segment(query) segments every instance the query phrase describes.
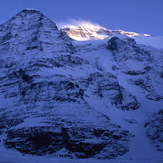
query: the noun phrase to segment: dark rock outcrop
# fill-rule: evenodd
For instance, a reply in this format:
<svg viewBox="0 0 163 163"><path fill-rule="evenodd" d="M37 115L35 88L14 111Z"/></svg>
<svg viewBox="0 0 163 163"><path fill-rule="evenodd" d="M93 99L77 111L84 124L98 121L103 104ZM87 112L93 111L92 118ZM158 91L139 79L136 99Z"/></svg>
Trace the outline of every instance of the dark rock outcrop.
<svg viewBox="0 0 163 163"><path fill-rule="evenodd" d="M126 91L123 87L119 85L117 78L111 73L105 73L101 74L97 72L95 73L90 75L87 81L88 85L87 86L93 90L93 94L97 94L99 97L104 98L108 98L108 102L112 102L110 103L116 107L116 108L124 110L128 110L133 109L133 110L137 109L140 105L135 96L134 96L130 93Z"/></svg>
<svg viewBox="0 0 163 163"><path fill-rule="evenodd" d="M147 120L144 126L146 129L146 133L149 138L152 142L152 144L156 147L158 151L163 151L163 125L162 126L163 122L163 110L160 110L156 115L156 113L151 115L148 121Z"/></svg>

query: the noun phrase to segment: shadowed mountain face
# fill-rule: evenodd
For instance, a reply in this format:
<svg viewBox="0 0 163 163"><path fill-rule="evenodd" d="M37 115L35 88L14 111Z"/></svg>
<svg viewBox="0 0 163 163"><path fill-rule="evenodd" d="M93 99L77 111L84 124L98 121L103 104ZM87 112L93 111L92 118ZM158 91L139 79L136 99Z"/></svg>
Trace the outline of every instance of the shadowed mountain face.
<svg viewBox="0 0 163 163"><path fill-rule="evenodd" d="M14 17L2 25L0 27L0 37L1 35L0 44L1 44L0 48L1 54L6 53L17 54L18 55L24 55L30 53L28 52L33 52L34 54L42 52L55 55L58 53L68 53L66 52L74 53L74 50L71 44L71 43L65 41L62 37L62 35L58 30L55 24L41 13L39 11L31 10L23 10L23 11L19 13Z"/></svg>
<svg viewBox="0 0 163 163"><path fill-rule="evenodd" d="M110 116L108 111L118 112L116 116L128 112L133 112L141 108L141 101L138 100L137 95L132 89L137 88L142 89L146 92L142 96L145 100L158 101L162 99L161 93L157 90L151 77L152 71L156 72L156 66L158 72L161 72L160 63L155 64L155 58L151 55L150 51L139 45L132 38L123 39L115 37L105 41L96 43L92 42L88 42L80 43L68 41L61 31L57 29L56 25L41 13L35 10L23 10L10 20L0 26L0 98L1 102L0 109L0 139L1 145L8 149L15 149L23 154L40 155L45 155L49 154L58 157L60 156L72 158L92 158L105 159L116 158L130 151L130 143L135 135L126 128L124 130L119 121L115 121L114 116ZM133 62L143 65L140 67L132 67ZM157 89L161 83L157 81ZM125 80L127 84L132 86L126 86Z"/></svg>

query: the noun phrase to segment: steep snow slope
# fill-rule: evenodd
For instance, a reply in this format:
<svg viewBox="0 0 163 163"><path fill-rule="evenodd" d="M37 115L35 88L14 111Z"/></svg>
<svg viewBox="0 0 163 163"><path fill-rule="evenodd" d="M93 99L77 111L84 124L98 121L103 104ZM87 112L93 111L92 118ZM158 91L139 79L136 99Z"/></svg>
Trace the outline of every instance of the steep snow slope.
<svg viewBox="0 0 163 163"><path fill-rule="evenodd" d="M134 134L135 136L132 140L131 144L131 148L129 152L122 157L117 158L119 159L129 159L138 160L146 160L154 162L154 159L162 159L161 152L157 152L153 145L151 143L149 139L147 139L146 132L144 127L145 123L148 125L152 122L147 132L147 136L150 132L151 136L149 137L155 141L160 141L156 143L153 142L156 146L158 150L162 150L162 136L160 135L162 132L162 128L161 124L163 118L161 112L158 115L159 118L151 118L154 112L157 116L157 114L162 108L162 94L163 90L162 75L162 51L157 51L154 49L145 46L141 46L136 44L133 39L127 38L126 40L123 36L122 40L116 37L114 37L108 41L109 45L108 47L107 41L93 41L80 43L75 41L74 44L77 48L75 49L83 49L81 53L83 57L88 59L90 63L97 67L100 70L104 72L110 72L116 76L117 76L119 82L125 89L129 91L134 95L135 95L140 103L140 107L137 111L133 111L125 112L113 109L108 103L108 98L98 99L94 97L87 98L90 104L94 106L98 110L102 111L106 115L108 115L113 122L119 124ZM132 81L142 81L143 84L136 83ZM152 120L148 120L146 123L146 119L154 119ZM109 47L110 52L106 51ZM83 50L84 44L86 48ZM145 66L150 66L150 70L148 67ZM146 83L143 81L147 80ZM92 50L90 53L90 48ZM137 52L136 54L135 48ZM155 92L157 89L157 93Z"/></svg>
<svg viewBox="0 0 163 163"><path fill-rule="evenodd" d="M117 162L157 162L162 161L162 152L163 148L162 143L162 105L163 91L162 50L144 45L137 44L134 39L125 36L110 37L106 39L102 40L78 42L79 41L68 41L63 34L59 31L54 23L37 10L29 9L21 12L7 22L0 26L0 97L1 101L0 110L0 161L23 162L55 162L98 162L96 159L105 159L100 162L108 162L106 161Z"/></svg>

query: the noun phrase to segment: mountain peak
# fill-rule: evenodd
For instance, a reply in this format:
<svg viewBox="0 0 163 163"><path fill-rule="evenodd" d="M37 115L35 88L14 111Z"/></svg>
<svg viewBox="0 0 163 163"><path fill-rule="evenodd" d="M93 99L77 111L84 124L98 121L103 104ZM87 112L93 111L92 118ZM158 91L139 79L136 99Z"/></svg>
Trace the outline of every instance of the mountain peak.
<svg viewBox="0 0 163 163"><path fill-rule="evenodd" d="M32 8L26 8L21 11L30 11L41 12L39 10Z"/></svg>
<svg viewBox="0 0 163 163"><path fill-rule="evenodd" d="M24 9L15 16L0 26L0 45L4 43L5 41L6 47L2 46L2 50L0 46L0 48L6 55L7 52L10 56L10 54L15 54L13 51L16 51L16 56L17 55L33 53L35 54L44 51L44 53L49 53L51 54L55 52L55 48L58 53L59 49L61 52L70 53L74 53L75 50L71 44L65 40L61 33L58 29L55 23L41 13L41 12L34 9ZM58 47L59 44L60 50ZM50 53L51 50L52 52Z"/></svg>
<svg viewBox="0 0 163 163"><path fill-rule="evenodd" d="M113 30L107 29L97 24L92 23L88 22L84 22L83 24L82 22L75 25L68 25L61 28L61 30L63 34L68 36L69 37L73 40L83 41L90 40L102 40L106 38L111 36L111 37L115 35L126 36L133 38L138 37L147 36L151 36L147 34L141 34L133 32L131 32L120 30Z"/></svg>
<svg viewBox="0 0 163 163"><path fill-rule="evenodd" d="M24 13L28 15L36 14L43 15L41 12L36 9L29 8L25 8L27 9L24 9L17 14L19 15L23 13L24 15Z"/></svg>
<svg viewBox="0 0 163 163"><path fill-rule="evenodd" d="M26 9L25 9L19 12L16 16L25 17L27 17L25 16L32 18L30 17L35 17L36 15L40 17L44 16L41 12L35 9L30 8L32 9L28 8Z"/></svg>
<svg viewBox="0 0 163 163"><path fill-rule="evenodd" d="M28 30L29 29L36 29L36 27L45 26L49 28L55 29L56 30L58 29L55 23L52 21L39 11L35 9L29 8L28 8L21 11L9 20L0 26L3 30L10 30L22 29Z"/></svg>

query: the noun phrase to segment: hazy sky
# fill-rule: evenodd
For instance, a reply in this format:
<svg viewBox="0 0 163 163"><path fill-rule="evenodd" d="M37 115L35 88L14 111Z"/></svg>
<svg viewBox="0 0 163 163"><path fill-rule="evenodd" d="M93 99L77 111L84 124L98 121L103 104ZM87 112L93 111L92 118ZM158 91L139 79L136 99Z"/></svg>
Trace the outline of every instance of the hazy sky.
<svg viewBox="0 0 163 163"><path fill-rule="evenodd" d="M45 15L56 23L63 22L67 22L72 19L81 20L88 20L92 22L96 23L109 29L119 29L141 33L145 33L150 34L156 36L163 36L163 0L0 0L0 24L1 24L9 19L14 16L24 8L34 8L41 11Z"/></svg>

